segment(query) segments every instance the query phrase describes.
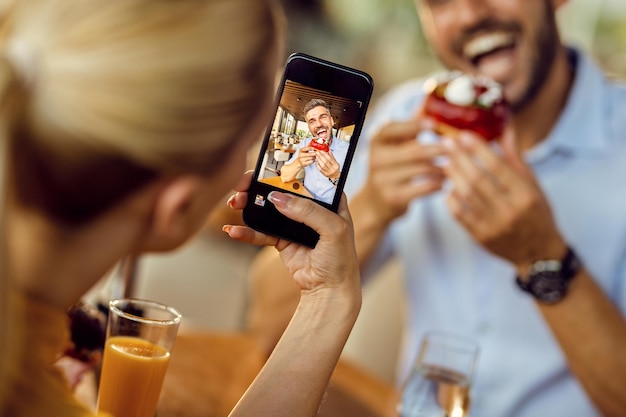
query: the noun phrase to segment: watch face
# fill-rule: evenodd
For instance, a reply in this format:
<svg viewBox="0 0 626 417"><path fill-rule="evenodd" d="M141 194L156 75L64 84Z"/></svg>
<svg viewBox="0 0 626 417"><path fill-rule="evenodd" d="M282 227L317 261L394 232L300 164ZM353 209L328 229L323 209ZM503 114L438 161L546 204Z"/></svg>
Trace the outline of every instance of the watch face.
<svg viewBox="0 0 626 417"><path fill-rule="evenodd" d="M550 271L543 271L536 274L533 278L529 290L538 298L547 303L551 303L559 301L564 297L566 290L566 283L562 280L560 275L558 272Z"/></svg>

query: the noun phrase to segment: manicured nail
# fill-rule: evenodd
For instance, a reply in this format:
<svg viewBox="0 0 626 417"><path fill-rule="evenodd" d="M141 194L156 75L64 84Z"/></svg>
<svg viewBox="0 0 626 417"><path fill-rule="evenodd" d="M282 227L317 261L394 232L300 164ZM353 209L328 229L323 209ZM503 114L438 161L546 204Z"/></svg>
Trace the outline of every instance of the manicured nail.
<svg viewBox="0 0 626 417"><path fill-rule="evenodd" d="M232 228L232 226L230 225L225 225L222 227L222 231L228 234L230 234L230 232Z"/></svg>
<svg viewBox="0 0 626 417"><path fill-rule="evenodd" d="M233 203L236 197L236 193L235 195L231 195L227 201L227 206L231 208L233 208Z"/></svg>
<svg viewBox="0 0 626 417"><path fill-rule="evenodd" d="M271 202L276 206L282 208L286 208L293 197L289 194L272 191L268 196L268 200Z"/></svg>

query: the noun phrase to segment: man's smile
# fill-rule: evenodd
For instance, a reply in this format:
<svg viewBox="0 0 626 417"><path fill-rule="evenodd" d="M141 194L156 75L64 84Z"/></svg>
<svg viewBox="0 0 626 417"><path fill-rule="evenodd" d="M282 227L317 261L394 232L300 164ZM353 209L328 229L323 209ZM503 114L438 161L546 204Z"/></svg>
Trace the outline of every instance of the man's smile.
<svg viewBox="0 0 626 417"><path fill-rule="evenodd" d="M328 132L327 128L323 127L320 128L316 130L316 136L326 140L328 139Z"/></svg>
<svg viewBox="0 0 626 417"><path fill-rule="evenodd" d="M506 82L520 64L518 60L519 55L518 51L521 40L522 29L518 24L509 22L491 21L484 21L469 29L455 42L455 50L476 72L489 77L501 83Z"/></svg>

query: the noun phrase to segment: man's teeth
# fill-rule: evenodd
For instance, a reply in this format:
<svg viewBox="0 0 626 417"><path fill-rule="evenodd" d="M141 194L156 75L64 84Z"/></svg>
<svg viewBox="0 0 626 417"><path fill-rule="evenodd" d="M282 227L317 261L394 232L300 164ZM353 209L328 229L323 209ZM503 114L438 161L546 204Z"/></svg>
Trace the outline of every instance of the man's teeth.
<svg viewBox="0 0 626 417"><path fill-rule="evenodd" d="M463 51L464 55L470 59L474 59L479 56L488 53L497 49L510 46L514 44L514 36L509 33L499 32L497 33L493 33L480 36L465 44Z"/></svg>

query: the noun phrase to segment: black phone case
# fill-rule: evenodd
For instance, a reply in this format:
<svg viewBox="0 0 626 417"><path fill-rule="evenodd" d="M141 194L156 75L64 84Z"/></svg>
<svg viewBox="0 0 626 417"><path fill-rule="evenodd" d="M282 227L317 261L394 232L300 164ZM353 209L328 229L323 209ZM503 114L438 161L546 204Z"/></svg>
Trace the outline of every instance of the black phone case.
<svg viewBox="0 0 626 417"><path fill-rule="evenodd" d="M325 99L334 109L333 120L337 113L341 119L335 124L352 123L354 127L333 200L329 203L311 198L315 202L333 211L337 211L344 186L365 118L366 113L373 90L373 80L367 73L305 54L297 53L289 55L278 91L275 104L275 110L289 111L298 104L303 105L309 98L316 97ZM267 129L258 157L253 179L248 194L248 202L243 211L243 219L246 225L261 232L308 246L314 248L319 238L318 233L304 224L291 220L280 213L266 198L271 191L288 192L299 196L298 191L278 187L259 181L264 158L270 143L273 124L273 119ZM291 104L282 103L290 100Z"/></svg>

